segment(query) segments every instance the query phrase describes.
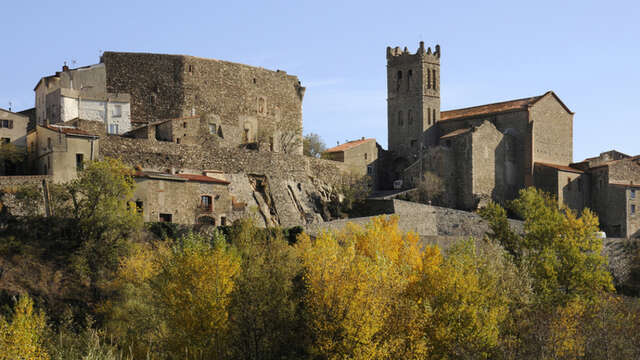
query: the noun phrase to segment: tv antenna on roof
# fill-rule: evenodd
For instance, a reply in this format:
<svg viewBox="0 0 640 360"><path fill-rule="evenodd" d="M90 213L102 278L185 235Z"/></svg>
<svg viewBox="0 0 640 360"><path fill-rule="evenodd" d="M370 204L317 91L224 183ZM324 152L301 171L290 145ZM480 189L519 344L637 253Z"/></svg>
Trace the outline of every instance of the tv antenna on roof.
<svg viewBox="0 0 640 360"><path fill-rule="evenodd" d="M12 111L12 103L13 102L9 101L9 106L8 110L11 111Z"/></svg>
<svg viewBox="0 0 640 360"><path fill-rule="evenodd" d="M75 59L72 59L71 62L72 66L75 66L77 62Z"/></svg>

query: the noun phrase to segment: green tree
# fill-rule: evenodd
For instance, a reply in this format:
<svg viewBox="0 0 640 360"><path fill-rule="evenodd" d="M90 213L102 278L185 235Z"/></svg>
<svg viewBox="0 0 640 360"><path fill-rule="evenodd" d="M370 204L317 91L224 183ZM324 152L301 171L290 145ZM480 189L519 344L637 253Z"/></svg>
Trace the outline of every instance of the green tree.
<svg viewBox="0 0 640 360"><path fill-rule="evenodd" d="M303 141L303 151L304 155L317 158L320 158L326 149L326 145L318 134L314 133L309 133L304 136Z"/></svg>
<svg viewBox="0 0 640 360"><path fill-rule="evenodd" d="M494 203L480 212L490 223L492 231L491 238L500 243L515 256L519 265L527 268L532 277L535 291L541 301L547 303L563 303L575 297L592 298L602 292L613 291L612 278L606 267L606 260L602 255L602 240L595 235L598 230L598 219L589 209L585 209L579 216L572 210L564 206L558 206L556 199L535 188L522 189L518 198L509 204L512 211L524 220L524 235L515 234L509 227L504 209Z"/></svg>
<svg viewBox="0 0 640 360"><path fill-rule="evenodd" d="M106 158L102 161L91 162L80 174L78 178L66 186L72 202L71 215L75 219L82 242L74 261L81 274L87 275L94 280L103 276L105 271L110 272L117 268L120 258L126 254L129 237L142 228L142 218L135 207L130 203L135 187L132 169L118 160L110 158Z"/></svg>
<svg viewBox="0 0 640 360"><path fill-rule="evenodd" d="M6 143L2 142L4 143L0 143L0 163L8 162L14 164L16 164L24 160L25 152L23 148L20 148L15 145L11 143Z"/></svg>

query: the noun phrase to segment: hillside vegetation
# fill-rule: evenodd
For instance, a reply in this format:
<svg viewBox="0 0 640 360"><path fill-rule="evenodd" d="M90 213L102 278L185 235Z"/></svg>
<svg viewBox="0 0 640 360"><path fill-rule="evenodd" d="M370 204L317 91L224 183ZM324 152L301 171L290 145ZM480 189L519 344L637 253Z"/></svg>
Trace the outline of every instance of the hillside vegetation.
<svg viewBox="0 0 640 360"><path fill-rule="evenodd" d="M491 233L482 241L464 240L443 252L436 246L421 246L415 234L399 232L396 218L378 217L365 226L348 226L342 231L322 233L313 239L295 229L260 229L247 220L225 228L204 228L192 231L170 225L142 223L138 209L127 201L135 189L130 170L116 159L89 164L78 180L53 190L54 217L14 217L4 209L0 216L0 360L27 359L625 359L640 358L640 301L616 293L598 237L598 219L588 210L580 214L558 206L554 199L532 188L524 190L508 208L524 220L524 235L510 231L505 209L492 203L480 212L491 223ZM28 203L28 189L18 198Z"/></svg>

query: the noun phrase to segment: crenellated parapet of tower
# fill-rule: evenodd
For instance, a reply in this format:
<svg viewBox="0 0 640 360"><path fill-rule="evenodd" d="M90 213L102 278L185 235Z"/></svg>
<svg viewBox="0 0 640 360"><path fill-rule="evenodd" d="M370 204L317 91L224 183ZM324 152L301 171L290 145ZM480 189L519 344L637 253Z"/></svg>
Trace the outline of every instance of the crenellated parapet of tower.
<svg viewBox="0 0 640 360"><path fill-rule="evenodd" d="M420 40L419 47L416 52L412 54L407 47L402 48L398 47L393 48L391 47L387 47L386 54L388 65L393 65L411 62L412 63L416 61L416 58L421 58L423 61L435 63L439 63L441 52L439 45L435 45L435 51L432 51L431 46L425 49L424 42Z"/></svg>

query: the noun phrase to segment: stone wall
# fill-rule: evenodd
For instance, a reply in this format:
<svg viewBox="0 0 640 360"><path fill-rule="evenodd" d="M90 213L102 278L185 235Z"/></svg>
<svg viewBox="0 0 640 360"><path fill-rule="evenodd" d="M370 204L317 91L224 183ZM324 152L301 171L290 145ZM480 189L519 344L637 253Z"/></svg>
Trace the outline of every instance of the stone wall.
<svg viewBox="0 0 640 360"><path fill-rule="evenodd" d="M532 136L533 142L533 162L543 162L562 165L569 165L573 160L573 115L567 111L554 95L547 94L530 107L529 114L530 121L533 123L533 132Z"/></svg>
<svg viewBox="0 0 640 360"><path fill-rule="evenodd" d="M296 76L289 75L284 71L273 71L241 64L189 56L136 53L125 53L105 52L102 57L107 69L107 89L111 92L123 92L131 94L132 120L137 121L149 121L160 119L212 114L220 119L219 126L241 129L240 133L235 135L238 145L242 139L244 130L248 131L249 138L256 139L262 135L267 143L269 138L280 138L279 146L283 147L283 134L289 132L296 134L296 140L302 140L302 101L305 90ZM292 151L301 155L302 149L300 142Z"/></svg>

